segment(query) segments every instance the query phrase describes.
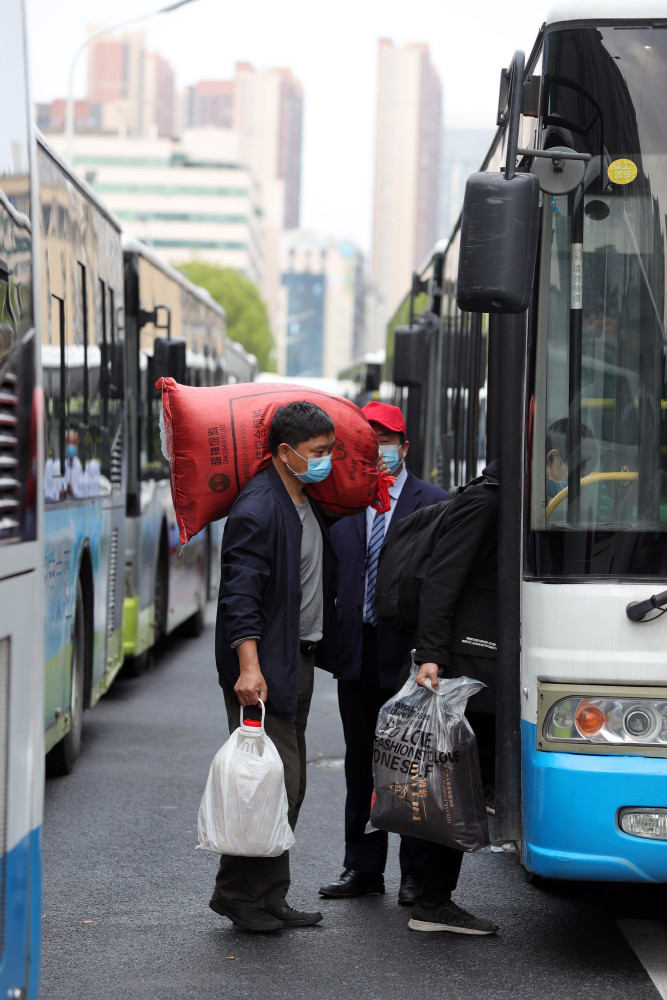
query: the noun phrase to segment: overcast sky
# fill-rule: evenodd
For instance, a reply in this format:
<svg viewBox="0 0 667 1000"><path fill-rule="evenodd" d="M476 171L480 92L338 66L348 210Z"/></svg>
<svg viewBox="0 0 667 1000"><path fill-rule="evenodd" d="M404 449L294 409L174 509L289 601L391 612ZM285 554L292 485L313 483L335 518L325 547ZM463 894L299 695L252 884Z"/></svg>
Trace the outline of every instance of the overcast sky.
<svg viewBox="0 0 667 1000"><path fill-rule="evenodd" d="M384 36L399 44L410 41L427 42L442 81L446 116L471 117L493 132L500 71L519 47L528 54L551 3L542 0L343 0L196 0L183 8L142 22L148 48L158 51L173 65L178 88L206 79L231 78L236 61L249 61L257 68L289 66L304 88L304 136L302 189L302 226L319 234L351 239L367 252L370 247L377 55L377 40ZM77 48L84 42L88 23L115 24L168 4L165 0L27 0L31 45L33 98L44 102L67 95L70 67ZM76 62L75 96L85 97L85 50Z"/></svg>

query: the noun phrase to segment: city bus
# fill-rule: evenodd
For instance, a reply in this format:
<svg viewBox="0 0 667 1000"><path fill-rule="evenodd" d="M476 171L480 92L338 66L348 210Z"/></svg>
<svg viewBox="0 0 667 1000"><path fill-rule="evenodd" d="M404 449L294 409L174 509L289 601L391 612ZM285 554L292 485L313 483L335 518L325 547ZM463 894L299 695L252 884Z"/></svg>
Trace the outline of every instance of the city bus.
<svg viewBox="0 0 667 1000"><path fill-rule="evenodd" d="M169 478L169 467L160 443L160 391L154 387L159 376L170 375L182 383L200 386L252 380L257 366L241 347L226 340L226 314L205 289L197 287L132 236L123 233L126 350L127 354L127 499L124 618L124 652L132 672L141 673L160 640L186 621L190 632L196 636L202 628L205 605L217 580L220 542L220 525L209 525L184 547L180 546Z"/></svg>
<svg viewBox="0 0 667 1000"><path fill-rule="evenodd" d="M218 572L220 525L210 525L182 551L169 488L169 472L160 445L160 398L153 385L159 376L169 374L196 386L253 379L257 362L240 347L226 340L225 311L202 289L197 287L122 230L117 219L41 135L37 139L41 248L41 364L43 376L45 458L42 477L45 512L45 669L44 730L49 775L69 773L79 752L84 710L96 704L124 666L128 674L140 674L161 641L183 623L197 635Z"/></svg>
<svg viewBox="0 0 667 1000"><path fill-rule="evenodd" d="M123 664L122 622L126 476L124 454L123 262L119 223L87 186L47 144L38 136L39 209L42 266L41 297L45 440L43 487L45 507L45 745L50 773L69 773L80 750L83 710L95 704L108 688Z"/></svg>
<svg viewBox="0 0 667 1000"><path fill-rule="evenodd" d="M35 177L34 144L31 132L32 111L25 60L26 46L24 12L21 0L9 0L3 6L4 73L12 88L0 117L0 550L0 738L1 744L0 799L0 994L4 997L38 998L41 927L41 848L43 797L43 512L41 489L43 461L39 353L36 249L39 227L30 214Z"/></svg>
<svg viewBox="0 0 667 1000"><path fill-rule="evenodd" d="M497 132L479 172L469 178L461 216L452 234L438 245L418 273L387 334L387 372L422 444L417 474L432 475L445 487L477 475L487 458L500 457L497 818L500 838L517 842L526 871L540 878L666 883L667 879L667 620L661 621L667 602L667 131L661 111L667 80L667 16L663 5L641 0L631 6L605 2L553 10L527 59L518 51L502 75Z"/></svg>

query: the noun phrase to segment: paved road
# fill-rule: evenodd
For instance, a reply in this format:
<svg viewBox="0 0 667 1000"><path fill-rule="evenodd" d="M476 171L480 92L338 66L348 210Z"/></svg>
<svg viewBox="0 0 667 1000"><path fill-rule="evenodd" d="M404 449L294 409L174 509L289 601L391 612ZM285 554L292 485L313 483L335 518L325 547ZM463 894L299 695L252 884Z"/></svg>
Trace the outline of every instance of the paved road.
<svg viewBox="0 0 667 1000"><path fill-rule="evenodd" d="M423 1000L427 998L520 1000L537 997L577 1000L591 993L609 1000L658 1000L659 993L627 942L616 920L627 919L624 929L663 931L665 888L555 884L546 889L529 884L515 854L486 852L466 858L456 900L501 924L497 938L478 938L414 933L407 928L408 911L395 904L399 878L396 844L391 846L386 896L350 901L319 900L317 886L342 871L343 744L333 679L319 671L309 726L309 786L292 853L292 904L323 910L322 925L268 936L242 934L207 907L218 859L195 849L197 812L210 761L228 734L213 659L213 607L209 606L208 625L199 640L175 639L150 672L136 680L120 681L85 718L83 750L72 776L47 781L44 832L44 870L42 1000L343 1000Z"/></svg>

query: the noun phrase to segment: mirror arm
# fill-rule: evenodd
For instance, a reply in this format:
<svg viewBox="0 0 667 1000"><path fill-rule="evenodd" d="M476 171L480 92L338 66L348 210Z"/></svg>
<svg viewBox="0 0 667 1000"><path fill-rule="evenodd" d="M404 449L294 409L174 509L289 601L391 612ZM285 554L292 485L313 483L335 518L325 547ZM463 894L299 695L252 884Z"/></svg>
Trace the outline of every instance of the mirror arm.
<svg viewBox="0 0 667 1000"><path fill-rule="evenodd" d="M546 158L550 158L555 163L559 160L578 160L586 162L592 159L592 154L578 152L574 150L552 149L541 149L517 148L515 153L525 156Z"/></svg>

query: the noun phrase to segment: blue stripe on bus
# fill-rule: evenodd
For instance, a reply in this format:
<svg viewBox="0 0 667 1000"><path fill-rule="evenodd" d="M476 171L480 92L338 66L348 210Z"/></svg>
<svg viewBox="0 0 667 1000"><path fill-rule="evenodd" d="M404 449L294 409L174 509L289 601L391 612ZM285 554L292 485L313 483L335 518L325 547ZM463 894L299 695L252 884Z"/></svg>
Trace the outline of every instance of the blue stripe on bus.
<svg viewBox="0 0 667 1000"><path fill-rule="evenodd" d="M630 806L667 806L667 759L624 755L596 755L559 752L544 752L536 750L536 726L522 720L523 861L527 871L549 878L581 880L667 882L667 842L631 836L621 831L617 824L618 809Z"/></svg>
<svg viewBox="0 0 667 1000"><path fill-rule="evenodd" d="M0 968L0 996L5 997L13 995L12 990L28 987L27 1000L36 1000L38 994L40 959L41 927L41 826L26 836L5 856L5 932L4 951Z"/></svg>

